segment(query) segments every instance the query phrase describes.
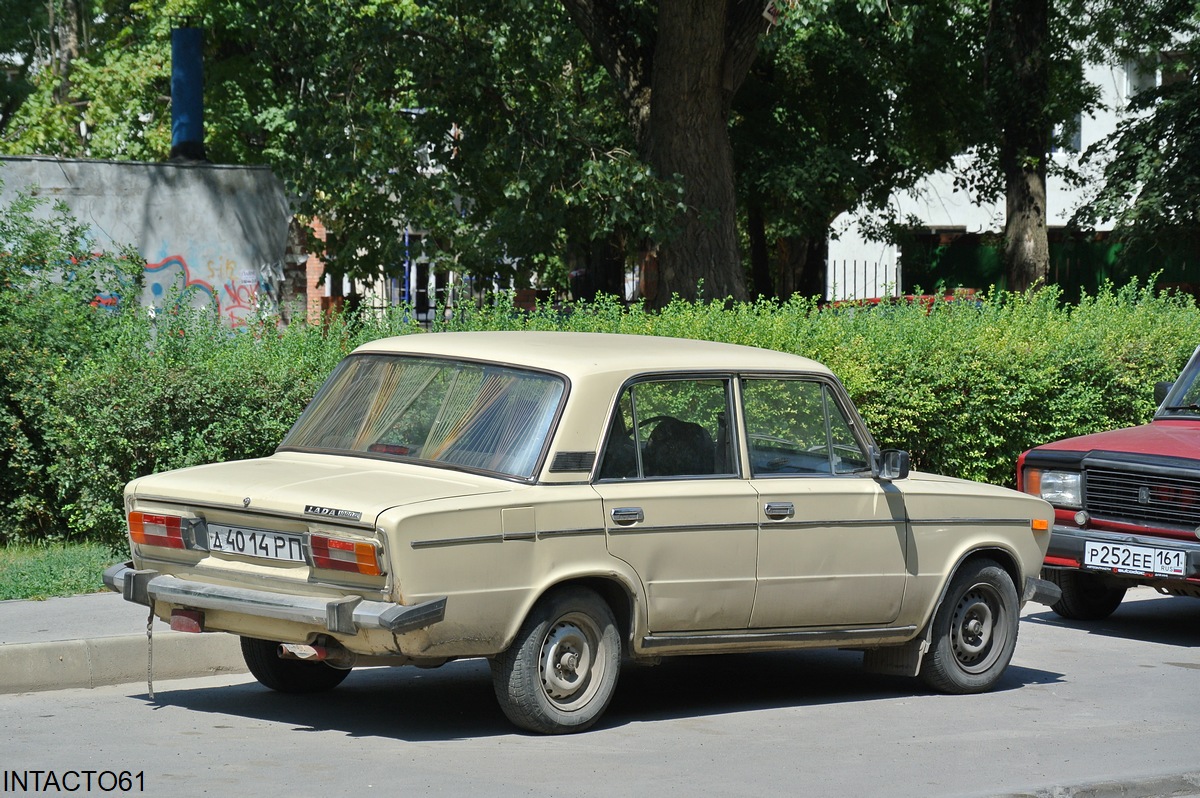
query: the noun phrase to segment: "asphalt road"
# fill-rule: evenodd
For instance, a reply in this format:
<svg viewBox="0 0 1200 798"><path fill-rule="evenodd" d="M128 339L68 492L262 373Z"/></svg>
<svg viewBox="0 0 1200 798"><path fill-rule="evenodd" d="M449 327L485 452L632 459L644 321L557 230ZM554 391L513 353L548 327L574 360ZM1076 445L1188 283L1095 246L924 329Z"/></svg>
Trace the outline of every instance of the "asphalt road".
<svg viewBox="0 0 1200 798"><path fill-rule="evenodd" d="M13 790L12 777L51 779L82 786L85 771L129 775L91 776L96 795L100 779L145 795L364 796L484 795L669 796L1076 796L1089 798L1200 795L1200 600L1164 597L1139 589L1107 622L1068 625L1041 606L1026 607L1014 662L996 692L977 696L930 695L914 680L864 674L857 653L837 651L674 659L655 668L625 668L615 700L598 729L571 737L542 737L516 733L497 708L484 662L454 662L438 670L376 669L356 671L334 693L295 698L268 692L244 675L161 681L149 701L145 683L0 696L2 795Z"/></svg>

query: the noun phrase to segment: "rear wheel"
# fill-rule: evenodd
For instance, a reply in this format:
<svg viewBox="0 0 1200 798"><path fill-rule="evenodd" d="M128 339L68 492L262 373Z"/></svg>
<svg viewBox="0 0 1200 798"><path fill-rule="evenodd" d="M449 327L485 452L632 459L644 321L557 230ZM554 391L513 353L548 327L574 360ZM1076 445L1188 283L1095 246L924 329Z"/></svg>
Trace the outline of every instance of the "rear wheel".
<svg viewBox="0 0 1200 798"><path fill-rule="evenodd" d="M999 564L991 560L982 559L965 564L954 576L945 596L934 617L930 647L921 666L920 675L927 684L941 692L962 694L984 692L993 686L1009 664L1016 644L1019 616L1019 602L1012 578Z"/></svg>
<svg viewBox="0 0 1200 798"><path fill-rule="evenodd" d="M1061 598L1050 607L1055 613L1066 619L1087 621L1104 619L1111 615L1121 603L1126 592L1126 587L1112 582L1099 575L1073 570L1046 568L1044 574L1046 579L1059 586L1062 592Z"/></svg>
<svg viewBox="0 0 1200 798"><path fill-rule="evenodd" d="M595 723L607 707L615 691L621 657L620 636L611 610L599 595L588 589L571 587L549 594L535 605L510 648L492 661L493 682L496 696L506 716L517 726L535 732L560 734L583 731Z"/></svg>
<svg viewBox="0 0 1200 798"><path fill-rule="evenodd" d="M327 691L339 685L349 673L349 669L337 669L323 662L311 662L283 659L277 655L281 643L242 636L241 647L244 660L250 672L262 685L276 691L295 694Z"/></svg>

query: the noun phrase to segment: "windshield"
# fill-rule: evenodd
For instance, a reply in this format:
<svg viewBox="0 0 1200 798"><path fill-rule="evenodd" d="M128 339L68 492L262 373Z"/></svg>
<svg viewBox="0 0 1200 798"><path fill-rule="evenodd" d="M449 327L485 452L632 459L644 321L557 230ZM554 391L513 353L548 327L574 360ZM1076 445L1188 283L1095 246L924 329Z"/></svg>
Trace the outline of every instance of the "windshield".
<svg viewBox="0 0 1200 798"><path fill-rule="evenodd" d="M360 355L347 358L337 367L280 446L278 450L303 450L442 463L527 479L534 475L566 387L561 377L487 364L401 356Z"/></svg>
<svg viewBox="0 0 1200 798"><path fill-rule="evenodd" d="M1200 354L1200 349L1198 347L1167 395L1155 417L1165 418L1200 415Z"/></svg>

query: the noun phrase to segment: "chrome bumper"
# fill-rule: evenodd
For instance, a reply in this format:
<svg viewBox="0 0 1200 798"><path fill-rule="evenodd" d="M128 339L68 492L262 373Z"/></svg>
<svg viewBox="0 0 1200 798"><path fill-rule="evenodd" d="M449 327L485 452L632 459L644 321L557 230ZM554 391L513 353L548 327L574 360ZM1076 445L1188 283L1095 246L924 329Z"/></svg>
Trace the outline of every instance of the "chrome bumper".
<svg viewBox="0 0 1200 798"><path fill-rule="evenodd" d="M227 611L247 615L295 622L322 627L333 633L354 634L367 629L381 629L398 634L433 625L445 619L446 597L409 606L386 602L368 601L357 595L335 599L301 596L265 591L214 585L179 579L150 570L138 570L126 563L112 566L103 573L104 584L111 590L122 594L126 600L147 606L159 601L194 609Z"/></svg>
<svg viewBox="0 0 1200 798"><path fill-rule="evenodd" d="M1037 578L1027 578L1022 598L1022 605L1030 601L1045 605L1052 605L1060 599L1062 594L1059 586L1049 581Z"/></svg>

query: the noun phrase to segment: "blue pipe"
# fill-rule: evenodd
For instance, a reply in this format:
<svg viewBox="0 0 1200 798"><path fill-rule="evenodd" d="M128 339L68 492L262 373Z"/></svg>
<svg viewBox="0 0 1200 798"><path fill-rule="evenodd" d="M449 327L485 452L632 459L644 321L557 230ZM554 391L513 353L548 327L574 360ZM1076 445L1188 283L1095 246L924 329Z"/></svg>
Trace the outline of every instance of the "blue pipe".
<svg viewBox="0 0 1200 798"><path fill-rule="evenodd" d="M172 108L172 138L171 157L195 160L206 160L204 144L203 99L203 29L190 27L172 29L172 65L171 86Z"/></svg>

